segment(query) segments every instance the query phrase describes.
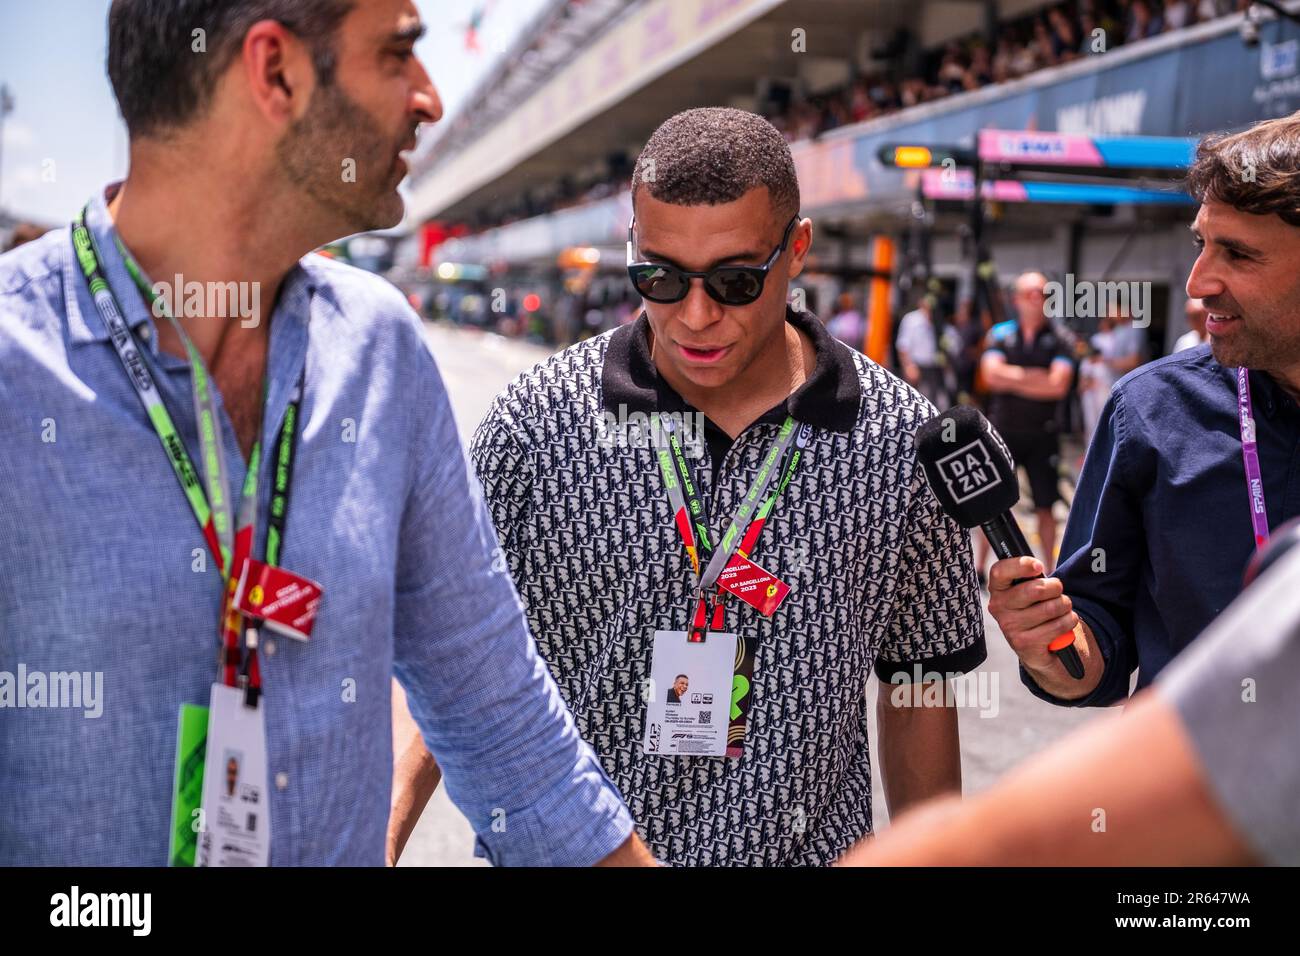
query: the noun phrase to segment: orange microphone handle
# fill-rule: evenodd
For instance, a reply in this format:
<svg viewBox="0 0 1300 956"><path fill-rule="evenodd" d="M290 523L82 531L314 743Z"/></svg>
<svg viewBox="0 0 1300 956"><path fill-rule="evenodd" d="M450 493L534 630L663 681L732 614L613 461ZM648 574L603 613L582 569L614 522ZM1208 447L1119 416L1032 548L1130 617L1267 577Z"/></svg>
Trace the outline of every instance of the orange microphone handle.
<svg viewBox="0 0 1300 956"><path fill-rule="evenodd" d="M1053 640L1048 646L1049 650L1056 654L1071 677L1077 680L1083 679L1085 675L1084 667L1074 644L1075 634L1071 631Z"/></svg>

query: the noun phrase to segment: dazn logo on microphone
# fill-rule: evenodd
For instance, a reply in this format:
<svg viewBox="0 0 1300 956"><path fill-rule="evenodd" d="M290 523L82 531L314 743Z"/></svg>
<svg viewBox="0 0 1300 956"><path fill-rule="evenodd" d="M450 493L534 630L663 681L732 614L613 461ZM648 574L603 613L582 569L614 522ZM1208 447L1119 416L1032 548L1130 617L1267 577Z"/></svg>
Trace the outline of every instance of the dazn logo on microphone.
<svg viewBox="0 0 1300 956"><path fill-rule="evenodd" d="M937 466L939 472L955 502L960 504L995 486L999 481L989 450L981 439L977 439L939 460Z"/></svg>

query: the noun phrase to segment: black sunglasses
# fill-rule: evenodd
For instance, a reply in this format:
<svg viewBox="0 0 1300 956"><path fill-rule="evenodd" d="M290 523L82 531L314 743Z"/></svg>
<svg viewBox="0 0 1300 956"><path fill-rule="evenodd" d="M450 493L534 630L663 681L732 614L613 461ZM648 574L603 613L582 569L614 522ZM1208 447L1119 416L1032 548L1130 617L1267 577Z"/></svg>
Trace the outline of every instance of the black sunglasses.
<svg viewBox="0 0 1300 956"><path fill-rule="evenodd" d="M786 227L779 245L763 266L725 265L716 267L706 272L690 272L666 263L633 262L635 218L629 223L627 245L627 268L632 284L643 298L656 303L668 304L682 301L689 292L691 281L696 278L703 279L706 292L716 301L724 305L739 306L751 304L761 296L768 273L785 249L792 231L800 219L797 214Z"/></svg>

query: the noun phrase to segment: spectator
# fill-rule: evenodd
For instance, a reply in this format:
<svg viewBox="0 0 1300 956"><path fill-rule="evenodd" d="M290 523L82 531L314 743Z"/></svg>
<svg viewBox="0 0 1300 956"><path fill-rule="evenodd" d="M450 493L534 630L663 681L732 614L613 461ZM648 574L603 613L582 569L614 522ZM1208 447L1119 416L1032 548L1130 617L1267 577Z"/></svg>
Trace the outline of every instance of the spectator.
<svg viewBox="0 0 1300 956"><path fill-rule="evenodd" d="M949 93L957 93L966 88L965 83L966 69L962 62L962 57L959 45L955 43L949 43L944 53L938 73L938 85Z"/></svg>
<svg viewBox="0 0 1300 956"><path fill-rule="evenodd" d="M1093 14L1093 18L1097 25L1102 30L1106 48L1122 43L1124 33L1121 22L1115 15L1113 8L1109 4L1101 6L1089 0L1089 5Z"/></svg>
<svg viewBox="0 0 1300 956"><path fill-rule="evenodd" d="M1080 364L1078 386L1078 391L1084 426L1084 441L1085 447L1090 443L1103 407L1114 381L1107 370L1102 348L1104 341L1113 334L1113 320L1109 317L1103 317L1098 330L1089 341L1089 348Z"/></svg>
<svg viewBox="0 0 1300 956"><path fill-rule="evenodd" d="M853 122L861 122L874 114L875 109L864 81L859 80L852 86L849 111L850 117Z"/></svg>
<svg viewBox="0 0 1300 956"><path fill-rule="evenodd" d="M1078 56L1090 56L1105 52L1107 48L1106 35L1104 29L1100 26L1100 22L1090 8L1083 11L1080 16L1080 25L1081 39L1077 49Z"/></svg>
<svg viewBox="0 0 1300 956"><path fill-rule="evenodd" d="M1063 7L1054 7L1048 13L1048 20L1053 37L1055 54L1058 61L1066 61L1074 58L1079 55L1079 43L1078 32L1074 22L1067 17Z"/></svg>
<svg viewBox="0 0 1300 956"><path fill-rule="evenodd" d="M1125 42L1130 43L1157 35L1163 30L1163 21L1158 15L1154 15L1147 0L1133 0L1129 13L1128 27L1125 33Z"/></svg>
<svg viewBox="0 0 1300 956"><path fill-rule="evenodd" d="M866 329L864 316L856 307L853 295L844 291L837 300L837 311L827 324L828 331L836 338L853 348L861 350L864 346Z"/></svg>
<svg viewBox="0 0 1300 956"><path fill-rule="evenodd" d="M935 296L927 294L916 309L903 316L895 345L899 369L904 379L940 409L951 405L944 383L944 362L939 347L939 336L934 316L936 301Z"/></svg>
<svg viewBox="0 0 1300 956"><path fill-rule="evenodd" d="M991 84L993 80L993 69L988 47L981 43L974 46L971 53L971 61L970 66L963 76L963 87L967 90L976 89Z"/></svg>
<svg viewBox="0 0 1300 956"><path fill-rule="evenodd" d="M1012 78L1012 56L1017 47L1010 29L1004 29L997 42L993 58L993 73L995 82L1004 82Z"/></svg>
<svg viewBox="0 0 1300 956"><path fill-rule="evenodd" d="M397 226L404 213L391 148L443 114L437 91L411 47L423 31L413 6L296 2L294 30L279 21L285 4L114 0L107 16L107 71L129 138L129 180L96 190L73 223L0 258L0 567L3 662L46 660L94 673L113 693L112 714L87 731L80 712L59 708L0 717L0 865L194 865L196 852L236 865L379 865L384 859L392 764L390 689L395 672L450 791L493 862L538 866L588 864L640 846L629 817L538 657L515 591L496 563L493 522L463 454L443 382L406 298L380 277L311 253L340 237ZM208 775L238 752L239 802L203 806L206 827L173 826L168 794L204 751L177 745L178 713L209 746ZM234 586L276 566L275 605L300 596L290 636L307 637L315 611L301 595L323 602L310 642L283 640L276 656L273 625L244 610L271 609ZM329 409L367 409L361 445L384 453L357 455L314 433ZM228 285L252 285L251 322L219 319L210 297ZM69 436L41 455L23 454L36 410ZM351 149L361 129L370 141L359 153L356 183L341 183L333 157ZM139 613L143 594L165 595L166 613ZM188 44L197 22L212 53L195 58ZM340 707L340 673L356 694Z"/></svg>
<svg viewBox="0 0 1300 956"><path fill-rule="evenodd" d="M1033 48L1036 53L1039 64L1044 67L1054 65L1059 62L1059 51L1056 38L1043 18L1039 17L1034 22L1033 29L1034 35Z"/></svg>
<svg viewBox="0 0 1300 956"><path fill-rule="evenodd" d="M1058 405L1070 389L1074 369L1068 337L1050 321L1044 312L1046 276L1032 271L1017 278L1013 300L1016 318L992 327L981 363L982 376L990 392L989 413L993 425L1001 433L1016 463L1026 471L1030 484L1045 565L1049 572L1054 564L1056 522L1051 508L1059 499L1059 468ZM981 535L977 539L977 569L982 570L987 552L987 542Z"/></svg>
<svg viewBox="0 0 1300 956"><path fill-rule="evenodd" d="M1223 616L1125 710L1121 732L1108 721L1097 721L1038 755L977 798L948 797L909 812L878 837L859 843L841 865L1081 866L1300 865L1300 829L1294 809L1300 801L1300 764L1295 747L1280 745L1281 737L1300 722L1300 707L1291 688L1300 676L1300 604L1293 583L1300 570L1300 554L1293 549L1236 600ZM1103 837L1077 822L1104 806L1114 823ZM1242 686L1258 686L1258 694L1245 698Z"/></svg>
<svg viewBox="0 0 1300 956"><path fill-rule="evenodd" d="M897 85L888 79L881 78L871 87L870 94L872 100L880 111L893 111L901 108L901 101Z"/></svg>
<svg viewBox="0 0 1300 956"><path fill-rule="evenodd" d="M1012 48L1009 65L1011 74L1016 77L1023 76L1036 70L1042 65L1039 60L1039 54L1032 45L1017 43Z"/></svg>
<svg viewBox="0 0 1300 956"><path fill-rule="evenodd" d="M1126 314L1104 316L1101 329L1091 337L1091 353L1081 366L1079 390L1084 422L1085 446L1090 443L1105 404L1116 381L1140 364L1142 346L1141 333L1133 327L1131 320Z"/></svg>
<svg viewBox="0 0 1300 956"><path fill-rule="evenodd" d="M1185 305L1185 315L1189 330L1176 341L1173 352L1178 352L1197 347L1207 341L1206 324L1208 313L1203 300L1199 298L1189 298Z"/></svg>
<svg viewBox="0 0 1300 956"><path fill-rule="evenodd" d="M1206 22L1225 15L1231 11L1233 5L1231 0L1199 0L1197 7L1197 16L1198 22Z"/></svg>
<svg viewBox="0 0 1300 956"><path fill-rule="evenodd" d="M963 298L957 308L953 325L944 331L944 350L953 357L952 366L956 401L973 402L975 390L975 376L982 350L982 344L986 331L979 317L975 313L971 298Z"/></svg>
<svg viewBox="0 0 1300 956"><path fill-rule="evenodd" d="M1190 24L1193 12L1190 0L1166 0L1164 7L1164 27L1165 31L1180 29Z"/></svg>
<svg viewBox="0 0 1300 956"><path fill-rule="evenodd" d="M829 130L918 105L942 97L1016 79L1046 67L1105 52L1121 44L1224 15L1232 9L1243 10L1250 0L1168 0L1163 9L1150 0L1080 0L1076 13L1065 3L1005 25L991 48L982 37L972 36L946 43L932 68L922 74L910 73L891 80L881 75L856 79L849 87L824 95L800 99L783 86L783 95L771 95L762 109L788 142L812 140ZM531 201L503 213L499 210L485 216L479 227L485 229L608 195L609 180L589 193L569 191L544 202ZM903 64L896 59L891 69L898 70Z"/></svg>

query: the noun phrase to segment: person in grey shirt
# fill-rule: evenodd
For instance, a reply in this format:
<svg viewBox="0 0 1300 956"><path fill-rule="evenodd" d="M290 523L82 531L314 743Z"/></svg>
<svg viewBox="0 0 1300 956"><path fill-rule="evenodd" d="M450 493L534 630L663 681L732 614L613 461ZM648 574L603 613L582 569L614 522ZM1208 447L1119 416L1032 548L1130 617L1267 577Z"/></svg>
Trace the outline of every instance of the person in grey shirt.
<svg viewBox="0 0 1300 956"><path fill-rule="evenodd" d="M847 865L1183 865L1202 866L1251 864L1300 865L1300 753L1294 738L1300 719L1300 607L1300 548L1295 525L1274 534L1278 546L1292 545L1192 645L1163 671L1149 690L1135 697L1118 722L1095 721L1032 759L978 798L935 800L907 814L874 840L861 842L840 861Z"/></svg>
<svg viewBox="0 0 1300 956"><path fill-rule="evenodd" d="M1175 709L1195 752L1207 787L1224 814L1262 862L1300 866L1300 753L1295 740L1300 721L1300 621L1300 545L1294 547L1170 668L1153 685L1164 701ZM1292 522L1291 540L1299 537Z"/></svg>

